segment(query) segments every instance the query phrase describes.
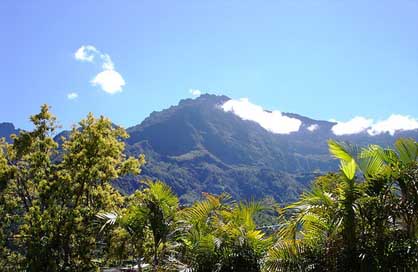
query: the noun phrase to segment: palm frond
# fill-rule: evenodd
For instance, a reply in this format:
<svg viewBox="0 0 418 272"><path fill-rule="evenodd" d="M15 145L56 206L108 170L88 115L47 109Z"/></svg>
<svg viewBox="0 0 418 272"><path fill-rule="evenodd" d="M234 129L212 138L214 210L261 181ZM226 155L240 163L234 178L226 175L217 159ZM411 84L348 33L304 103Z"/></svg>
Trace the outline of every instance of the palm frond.
<svg viewBox="0 0 418 272"><path fill-rule="evenodd" d="M102 212L97 214L96 217L102 220L105 220L105 222L100 229L100 232L102 232L106 226L113 225L115 224L120 216L116 212L112 211L114 212Z"/></svg>
<svg viewBox="0 0 418 272"><path fill-rule="evenodd" d="M359 148L355 145L353 145L343 142L338 142L334 140L330 139L328 142L329 150L330 152L335 158L348 162L357 157L359 152Z"/></svg>
<svg viewBox="0 0 418 272"><path fill-rule="evenodd" d="M342 160L340 162L340 167L342 171L347 178L349 180L353 180L355 176L356 170L356 163L354 159L352 157L352 159L348 161Z"/></svg>
<svg viewBox="0 0 418 272"><path fill-rule="evenodd" d="M363 148L360 154L359 153L358 165L360 169L363 173L365 177L374 177L388 174L390 170L388 164L392 159L390 158L391 154L388 150L385 150L379 146L375 145L371 145L366 148Z"/></svg>
<svg viewBox="0 0 418 272"><path fill-rule="evenodd" d="M199 201L201 202L196 202L193 206L185 209L182 214L185 219L189 222L195 224L199 222L203 222L208 219L209 215L213 209L214 207L212 202L206 201Z"/></svg>
<svg viewBox="0 0 418 272"><path fill-rule="evenodd" d="M396 140L395 145L396 151L398 152L400 160L405 164L409 164L416 161L418 157L418 145L416 141L412 139L403 138Z"/></svg>
<svg viewBox="0 0 418 272"><path fill-rule="evenodd" d="M265 262L264 267L264 271L278 272L287 271L302 271L303 265L302 266L303 253L305 252L306 246L299 240L280 240L269 250Z"/></svg>

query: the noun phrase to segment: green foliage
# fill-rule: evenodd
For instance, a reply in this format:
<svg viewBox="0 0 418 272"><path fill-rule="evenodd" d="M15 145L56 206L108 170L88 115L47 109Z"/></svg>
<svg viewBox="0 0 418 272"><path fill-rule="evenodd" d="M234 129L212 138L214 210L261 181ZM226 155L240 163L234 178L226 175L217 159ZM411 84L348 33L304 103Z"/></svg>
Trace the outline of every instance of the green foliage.
<svg viewBox="0 0 418 272"><path fill-rule="evenodd" d="M234 203L226 193L218 196L209 194L205 194L205 200L196 202L190 207L181 212L187 226L187 232L184 239L190 259L189 264L194 271L260 271L261 267L261 260L272 241L261 230L257 230L254 220L255 215L264 209L259 203L253 201Z"/></svg>
<svg viewBox="0 0 418 272"><path fill-rule="evenodd" d="M179 207L179 201L166 184L160 181L145 181L145 189L136 191L133 195L127 198L127 207L118 212L101 212L97 214L98 218L102 219L104 223L101 229L105 230L107 226L115 225L120 229L124 231L125 236L128 235L131 242L131 249L135 258L139 271L142 271L142 267L152 264L153 271L168 270L175 270L181 263L175 259L177 252L172 250L180 245L177 241L179 228L177 218L177 214ZM116 263L121 262L119 258ZM121 252L119 255L124 256Z"/></svg>
<svg viewBox="0 0 418 272"><path fill-rule="evenodd" d="M43 105L39 114L30 117L35 129L29 132L23 131L17 136L13 135L13 144L1 143L0 167L2 212L6 223L1 226L2 234L6 233L6 239L1 239L5 249L14 253L2 259L7 261L16 254L23 257L15 259L13 266L32 271L83 270L92 270L96 265L92 260L96 258L98 231L94 222L96 213L103 209L114 209L123 203L123 197L110 186L109 182L126 173L138 173L143 159L127 158L123 155L124 145L122 139L128 135L122 128L114 128L109 120L103 117L96 119L90 114L73 129L68 139L64 139L60 150L53 138L57 126L56 119L51 113L48 106Z"/></svg>
<svg viewBox="0 0 418 272"><path fill-rule="evenodd" d="M386 149L373 145L361 150L353 146L333 141L329 142L331 153L341 160L341 173L324 176L317 179L311 191L303 194L299 200L285 208L285 220L278 232L278 239L267 255L266 266L267 271L391 271L399 270L412 271L418 266L417 241L418 185L417 143L409 139L399 139L396 143L395 150ZM358 172L356 177L356 167Z"/></svg>

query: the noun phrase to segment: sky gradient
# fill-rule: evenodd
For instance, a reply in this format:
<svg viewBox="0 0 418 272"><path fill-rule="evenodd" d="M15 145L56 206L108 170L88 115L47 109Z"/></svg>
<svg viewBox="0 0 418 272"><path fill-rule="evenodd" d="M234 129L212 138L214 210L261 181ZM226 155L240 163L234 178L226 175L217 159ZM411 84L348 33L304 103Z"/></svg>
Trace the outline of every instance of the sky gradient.
<svg viewBox="0 0 418 272"><path fill-rule="evenodd" d="M193 97L189 90L221 94L237 99L244 97L267 109L297 113L317 119L346 121L357 116L378 120L387 119L392 113L418 117L418 0L393 0L365 1L347 0L197 1L139 1L93 1L89 0L55 1L1 0L0 5L1 60L0 73L0 122L9 121L21 128L29 128L28 116L37 112L41 104L48 103L65 129L91 112L108 116L116 123L125 126L138 124L153 111L163 109L175 104L181 99ZM76 58L76 52L83 46L95 47L94 60Z"/></svg>

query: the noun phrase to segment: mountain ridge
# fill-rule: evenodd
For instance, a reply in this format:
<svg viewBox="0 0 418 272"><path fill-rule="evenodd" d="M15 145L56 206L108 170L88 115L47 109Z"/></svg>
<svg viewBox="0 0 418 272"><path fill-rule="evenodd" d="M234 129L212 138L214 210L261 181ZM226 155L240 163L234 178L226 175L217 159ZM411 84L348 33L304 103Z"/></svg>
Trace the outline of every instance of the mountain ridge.
<svg viewBox="0 0 418 272"><path fill-rule="evenodd" d="M301 120L302 124L299 131L286 134L275 134L268 131L254 121L244 120L231 112L225 112L221 107L222 103L229 101L228 97L205 94L195 99L182 100L178 105L162 111L153 113L140 124L127 129L131 137L128 141L130 154L138 154L140 150L149 154L150 162L144 169L144 175L148 177L156 177L166 181L175 188L175 191L188 194L192 191L196 197L201 191L218 192L224 190L237 197L273 196L282 201L293 199L304 189L317 174L337 170L337 164L328 153L327 140L331 138L365 145L375 143L385 146L391 145L397 136L408 136L417 137L417 131L398 132L393 136L387 133L371 137L366 132L353 135L335 136L330 129L337 123L321 120L316 120L294 113L282 113L283 115ZM185 185L174 180L175 176L179 180L189 179L193 190L185 190ZM320 126L313 132L306 129L314 123ZM131 147L138 144L144 146L143 150Z"/></svg>
<svg viewBox="0 0 418 272"><path fill-rule="evenodd" d="M317 120L294 113L280 113L284 116L300 120L301 124L298 131L285 134L278 134L270 132L254 121L244 120L233 112L223 110L222 105L231 99L226 96L205 94L195 99L183 99L176 105L160 111L153 112L139 124L126 129L130 136L126 141L126 154L133 155L145 154L147 163L144 167L140 178L160 179L168 183L181 198L183 202L189 202L199 198L202 192L219 193L224 191L230 193L235 199L272 197L281 202L293 201L300 193L306 189L314 178L321 174L338 169L338 163L329 155L327 141L331 138L361 145L376 144L389 147L399 137L410 137L418 140L418 130L406 131L399 131L392 135L387 133L371 136L365 131L357 134L337 136L331 130L336 123L322 120ZM140 186L138 177L124 177L113 184L124 193L131 193Z"/></svg>

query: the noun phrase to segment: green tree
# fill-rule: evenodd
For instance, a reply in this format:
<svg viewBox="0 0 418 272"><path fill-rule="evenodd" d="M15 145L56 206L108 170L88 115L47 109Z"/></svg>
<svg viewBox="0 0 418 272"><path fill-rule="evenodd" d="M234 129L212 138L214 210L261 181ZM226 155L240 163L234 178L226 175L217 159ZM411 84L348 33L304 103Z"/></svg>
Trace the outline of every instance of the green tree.
<svg viewBox="0 0 418 272"><path fill-rule="evenodd" d="M395 144L395 149L386 149L373 145L362 149L345 143L329 142L330 152L341 161L340 174L331 174L318 178L311 191L303 194L300 200L284 209L291 216L285 219L278 233L278 240L275 246L270 250L266 260L266 269L272 271L302 270L321 271L337 271L341 269L359 271L381 271L399 268L410 268L416 265L417 254L416 237L416 219L417 165L417 143L409 139L399 139Z"/></svg>
<svg viewBox="0 0 418 272"><path fill-rule="evenodd" d="M145 189L136 191L133 195L129 197L128 206L124 209L118 212L102 212L97 215L100 218L106 220L102 228L108 225L118 225L127 231L132 239L132 243L136 253L137 259L138 271L142 271L142 266L146 266L145 260L152 264L153 271L176 271L183 265L178 259L176 250L180 245L177 240L180 230L177 220L177 215L179 207L179 201L177 197L166 184L160 181L145 181Z"/></svg>
<svg viewBox="0 0 418 272"><path fill-rule="evenodd" d="M337 271L336 264L336 258L340 253L341 242L339 237L343 219L343 210L339 200L339 186L344 178L341 174L330 173L315 180L311 190L302 194L299 200L285 208L279 220L279 228L275 245L269 249L264 266L265 271Z"/></svg>
<svg viewBox="0 0 418 272"><path fill-rule="evenodd" d="M12 270L19 266L22 260L22 256L17 252L11 249L12 243L12 239L15 234L15 228L14 223L19 219L20 215L18 212L20 211L19 204L12 193L14 190L13 186L10 186L9 180L12 174L11 168L8 163L8 150L12 147L6 143L4 139L0 139L0 216L1 220L0 229L0 267L7 271Z"/></svg>
<svg viewBox="0 0 418 272"><path fill-rule="evenodd" d="M13 234L8 234L13 240L13 245L8 246L24 256L22 266L31 271L70 271L91 270L96 266L93 261L97 247L97 227L94 223L95 216L101 209L111 209L121 205L123 198L111 187L110 182L121 175L129 173L138 174L144 159L126 158L123 153L124 145L122 140L128 136L123 129L113 126L109 120L103 117L96 119L90 114L73 129L68 139L64 139L61 148L53 138L57 127L55 117L50 113L48 105L43 105L39 114L30 117L35 129L29 132L24 131L13 137L13 144L2 149L6 154L1 161L6 160L6 178L2 178L2 184L6 184L2 192L2 199L15 199L18 205L7 215L12 218Z"/></svg>
<svg viewBox="0 0 418 272"><path fill-rule="evenodd" d="M196 203L191 207L185 209L182 216L185 220L188 229L185 238L185 244L187 245L189 264L193 270L198 272L209 271L260 271L261 267L262 258L271 242L270 238L267 238L262 231L257 229L254 219L255 215L264 208L257 202L243 202L235 203L230 201L229 195L223 194L219 196L205 194L205 200Z"/></svg>

